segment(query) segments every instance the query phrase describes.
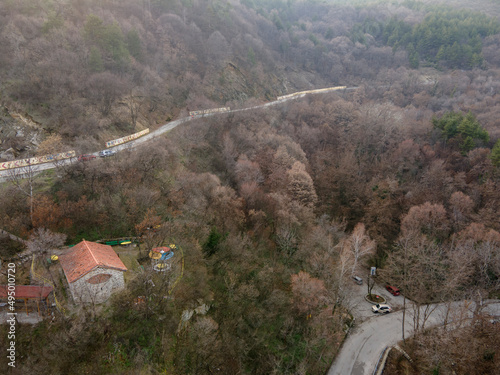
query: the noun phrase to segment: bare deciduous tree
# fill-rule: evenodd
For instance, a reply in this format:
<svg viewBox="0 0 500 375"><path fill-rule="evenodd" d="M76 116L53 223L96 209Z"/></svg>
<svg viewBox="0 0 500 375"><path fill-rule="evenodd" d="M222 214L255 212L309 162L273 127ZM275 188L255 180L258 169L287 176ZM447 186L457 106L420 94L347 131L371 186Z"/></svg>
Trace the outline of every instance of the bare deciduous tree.
<svg viewBox="0 0 500 375"><path fill-rule="evenodd" d="M66 234L59 233L55 233L43 227L38 227L40 228L35 229L26 243L27 251L33 254L33 256L40 255L42 258L42 263L47 270L55 286L56 284L52 275L49 268L49 264L47 258L48 253L52 250L61 247L64 243L66 239Z"/></svg>
<svg viewBox="0 0 500 375"><path fill-rule="evenodd" d="M17 168L9 169L8 173L8 177L9 181L15 185L23 194L27 196L29 200L30 213L30 217L31 223L33 220L34 192L35 176L39 168L35 165L31 164L28 157L28 162L26 166L21 167Z"/></svg>
<svg viewBox="0 0 500 375"><path fill-rule="evenodd" d="M27 248L30 253L46 256L48 252L52 249L58 248L62 246L67 238L66 234L59 233L55 233L43 227L39 227L33 231L27 243Z"/></svg>
<svg viewBox="0 0 500 375"><path fill-rule="evenodd" d="M440 301L446 289L447 271L447 262L441 248L422 234L413 232L406 232L398 239L396 248L389 255L383 274L387 281L401 288L404 298L404 304L402 328L403 340L406 314L406 297L410 298L413 302L412 306L413 312L413 327L416 334L422 331L428 318L435 307L431 302Z"/></svg>
<svg viewBox="0 0 500 375"><path fill-rule="evenodd" d="M124 92L124 85L123 81L120 77L116 76L109 72L104 72L102 73L96 73L88 79L86 89L87 97L98 109L102 115L107 116L111 111L112 107L115 102Z"/></svg>
<svg viewBox="0 0 500 375"><path fill-rule="evenodd" d="M133 89L131 89L128 96L124 99L124 102L128 109L129 109L131 121L134 128L136 127L137 121L139 115L139 111L141 107L142 101L142 95L140 95L134 94Z"/></svg>
<svg viewBox="0 0 500 375"><path fill-rule="evenodd" d="M314 206L317 200L317 196L314 188L314 184L312 179L307 172L303 163L296 161L292 166L287 172L289 182L288 187L288 192L292 198L305 206L310 207Z"/></svg>
<svg viewBox="0 0 500 375"><path fill-rule="evenodd" d="M448 221L445 208L440 204L433 204L429 202L425 202L424 204L411 207L408 213L402 218L401 229L404 235L408 234L411 236L419 234L424 234L434 239L435 238L442 239L448 234Z"/></svg>
<svg viewBox="0 0 500 375"><path fill-rule="evenodd" d="M483 224L473 223L457 234L454 239L454 243L450 253L450 257L453 261L454 269L462 269L462 273L465 277L459 285L460 289L466 291L468 298L475 300L477 306L482 305L483 300L491 292L498 290L500 283L499 279L500 273L500 233L494 230L486 228Z"/></svg>
<svg viewBox="0 0 500 375"><path fill-rule="evenodd" d="M277 245L280 252L284 253L288 257L292 256L296 252L297 248L298 237L296 229L291 225L287 225L283 224L284 225L280 225L276 232L275 239Z"/></svg>
<svg viewBox="0 0 500 375"><path fill-rule="evenodd" d="M167 226L162 223L161 217L157 215L154 208L150 208L145 214L143 220L139 224L135 225L136 232L139 237L146 247L146 251L150 251L155 247L160 246L166 241L168 234L168 230Z"/></svg>
<svg viewBox="0 0 500 375"><path fill-rule="evenodd" d="M376 245L374 241L370 239L368 234L363 223L358 223L355 227L352 233L345 241L343 245L344 247L353 259L352 264L351 274L354 275L357 269L359 263L361 259L366 257L366 256L374 254Z"/></svg>
<svg viewBox="0 0 500 375"><path fill-rule="evenodd" d="M291 276L292 292L294 296L295 306L300 314L309 314L315 310L320 306L326 304L327 300L327 291L324 284L321 280L311 277L307 272L301 271L298 273Z"/></svg>
<svg viewBox="0 0 500 375"><path fill-rule="evenodd" d="M463 228L464 224L466 224L469 219L470 221L470 216L474 208L474 203L472 199L467 195L461 192L456 192L451 195L450 202L453 214L453 220L455 224L456 229L459 230Z"/></svg>

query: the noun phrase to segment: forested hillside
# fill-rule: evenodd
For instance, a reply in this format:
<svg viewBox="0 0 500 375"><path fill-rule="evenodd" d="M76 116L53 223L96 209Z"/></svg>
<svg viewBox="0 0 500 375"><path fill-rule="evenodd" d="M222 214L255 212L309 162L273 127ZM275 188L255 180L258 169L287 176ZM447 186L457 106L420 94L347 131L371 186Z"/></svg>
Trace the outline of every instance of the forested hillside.
<svg viewBox="0 0 500 375"><path fill-rule="evenodd" d="M347 5L342 2L325 3L313 1L231 1L105 1L23 1L5 1L0 6L2 101L4 113L28 115L36 124L19 133L4 125L2 150L12 149L5 157L27 153L47 152L46 148L37 149L40 143L56 134L63 138L57 142L47 142L56 151L75 148L80 152L97 149L105 140L140 129L156 126L189 110L222 104L236 106L251 98L267 100L288 92L348 83L352 86L402 74L420 64L439 67L490 68L497 65L498 21L488 15L413 2L374 2L362 7Z"/></svg>
<svg viewBox="0 0 500 375"><path fill-rule="evenodd" d="M0 187L0 228L30 240L38 227L67 235L67 244L133 235L143 240L141 251L160 241L174 241L184 249L183 277L171 295L165 292L174 282L167 272L161 278L149 268L127 282L127 287L104 306L88 306L34 326L19 326L17 347L22 356L12 374L138 374L326 374L352 322L351 277L354 272L366 275L370 266L379 267L379 283L394 283L417 305L463 299L479 301L500 296L500 272L500 79L500 25L494 1L456 1L457 9L416 1L322 1L72 0L21 0L0 2L1 160L71 150L81 153L103 149L105 141L187 116L189 111L224 106L247 108L296 91L342 85L351 89L307 96L268 107L193 119L143 147L123 151L112 157L65 165L28 180L3 183ZM478 339L468 359L460 359L461 373L493 373L500 368L500 357ZM452 352L446 361L419 353L429 361L413 368L414 373L454 372ZM11 259L21 246L2 238L1 259ZM207 304L209 311L184 321L183 312ZM475 331L452 339L461 345L487 333ZM6 330L0 328L0 343L6 344ZM0 366L8 368L4 356Z"/></svg>

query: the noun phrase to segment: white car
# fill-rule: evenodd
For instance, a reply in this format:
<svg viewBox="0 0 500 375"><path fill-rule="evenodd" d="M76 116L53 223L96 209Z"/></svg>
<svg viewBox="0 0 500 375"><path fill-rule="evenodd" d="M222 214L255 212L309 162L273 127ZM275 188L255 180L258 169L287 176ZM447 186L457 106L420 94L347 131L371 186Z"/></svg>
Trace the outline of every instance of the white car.
<svg viewBox="0 0 500 375"><path fill-rule="evenodd" d="M102 157L106 157L111 156L116 154L116 151L112 150L103 150L99 152L99 156Z"/></svg>
<svg viewBox="0 0 500 375"><path fill-rule="evenodd" d="M377 304L372 306L372 311L375 313L389 313L393 310L392 309L389 305L385 304Z"/></svg>

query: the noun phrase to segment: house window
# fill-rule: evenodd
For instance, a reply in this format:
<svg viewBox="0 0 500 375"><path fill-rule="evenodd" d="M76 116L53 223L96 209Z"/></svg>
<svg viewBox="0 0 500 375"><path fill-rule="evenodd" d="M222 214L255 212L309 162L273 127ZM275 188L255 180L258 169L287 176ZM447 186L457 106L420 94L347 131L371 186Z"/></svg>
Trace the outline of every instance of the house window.
<svg viewBox="0 0 500 375"><path fill-rule="evenodd" d="M87 282L90 284L99 284L107 282L112 276L113 275L107 274L97 274L88 279Z"/></svg>

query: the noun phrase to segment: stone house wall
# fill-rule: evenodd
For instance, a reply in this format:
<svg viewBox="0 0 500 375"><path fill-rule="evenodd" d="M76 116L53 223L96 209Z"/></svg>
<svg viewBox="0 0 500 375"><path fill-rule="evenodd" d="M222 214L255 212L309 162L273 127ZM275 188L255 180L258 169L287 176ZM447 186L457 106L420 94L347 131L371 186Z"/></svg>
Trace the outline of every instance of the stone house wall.
<svg viewBox="0 0 500 375"><path fill-rule="evenodd" d="M70 284L70 289L75 303L101 303L106 301L111 295L115 291L124 287L124 280L123 271L102 267L98 267L74 282Z"/></svg>

